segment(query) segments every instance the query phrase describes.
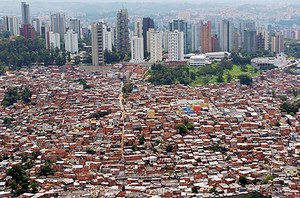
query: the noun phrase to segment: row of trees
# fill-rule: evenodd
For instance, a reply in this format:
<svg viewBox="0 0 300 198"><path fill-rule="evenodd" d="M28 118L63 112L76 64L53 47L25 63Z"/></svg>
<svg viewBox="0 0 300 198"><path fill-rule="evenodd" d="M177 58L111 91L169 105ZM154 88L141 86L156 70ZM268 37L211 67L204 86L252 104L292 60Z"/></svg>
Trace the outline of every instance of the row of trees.
<svg viewBox="0 0 300 198"><path fill-rule="evenodd" d="M69 52L67 52L63 49L54 48L50 49L51 50L46 49L46 44L45 40L40 37L38 37L33 40L29 39L24 39L26 38L20 36L15 38L15 40L10 40L3 37L0 41L0 72L3 73L3 69L8 66L11 69L19 69L22 67L26 67L30 66L34 63L39 64L43 64L46 66L55 64L60 66L65 64L68 59L69 62L71 58Z"/></svg>
<svg viewBox="0 0 300 198"><path fill-rule="evenodd" d="M281 104L280 109L281 111L291 115L295 115L299 110L300 106L300 99L297 100L292 103L288 102L283 102L285 103Z"/></svg>
<svg viewBox="0 0 300 198"><path fill-rule="evenodd" d="M109 50L105 49L104 54L104 62L108 64L111 64L120 62L125 61L129 61L130 59L130 55L129 53L125 53L120 51L117 51L116 48L113 47L112 51L107 51Z"/></svg>

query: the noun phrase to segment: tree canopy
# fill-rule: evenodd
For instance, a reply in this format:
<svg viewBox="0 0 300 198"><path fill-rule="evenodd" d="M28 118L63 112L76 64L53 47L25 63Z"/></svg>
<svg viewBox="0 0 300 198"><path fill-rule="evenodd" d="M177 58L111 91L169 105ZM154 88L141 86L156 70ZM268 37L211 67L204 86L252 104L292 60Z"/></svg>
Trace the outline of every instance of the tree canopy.
<svg viewBox="0 0 300 198"><path fill-rule="evenodd" d="M253 78L248 75L242 74L243 75L239 75L238 78L239 79L241 84L246 85L251 85L253 81L252 79Z"/></svg>

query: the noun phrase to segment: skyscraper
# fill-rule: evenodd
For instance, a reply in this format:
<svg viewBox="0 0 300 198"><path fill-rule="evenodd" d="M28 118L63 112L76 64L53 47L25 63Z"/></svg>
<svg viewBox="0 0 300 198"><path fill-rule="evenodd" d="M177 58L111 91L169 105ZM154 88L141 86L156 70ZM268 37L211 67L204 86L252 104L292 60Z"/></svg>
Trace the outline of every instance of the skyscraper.
<svg viewBox="0 0 300 198"><path fill-rule="evenodd" d="M64 36L65 46L65 50L71 53L72 54L77 54L78 52L78 34L76 33L72 30L68 30Z"/></svg>
<svg viewBox="0 0 300 198"><path fill-rule="evenodd" d="M200 23L192 24L192 35L191 33L192 45L191 50L195 52L196 51L200 51L201 41L201 26L202 22L198 22Z"/></svg>
<svg viewBox="0 0 300 198"><path fill-rule="evenodd" d="M176 30L173 32L169 32L168 37L168 60L171 61L183 61L184 57L184 33Z"/></svg>
<svg viewBox="0 0 300 198"><path fill-rule="evenodd" d="M284 37L282 33L280 32L276 32L272 37L272 39L271 52L277 54L284 52Z"/></svg>
<svg viewBox="0 0 300 198"><path fill-rule="evenodd" d="M142 37L134 36L133 36L131 40L131 61L129 62L136 63L141 63L144 59L144 52L143 43L143 39Z"/></svg>
<svg viewBox="0 0 300 198"><path fill-rule="evenodd" d="M46 35L46 45L47 49L53 49L57 48L60 49L60 35L57 33L51 32L47 32Z"/></svg>
<svg viewBox="0 0 300 198"><path fill-rule="evenodd" d="M162 61L162 36L161 32L157 32L157 31L155 32L150 32L149 36L150 44L149 43L150 49L150 62L152 63L156 63Z"/></svg>
<svg viewBox="0 0 300 198"><path fill-rule="evenodd" d="M135 23L135 29L134 34L131 38L131 62L135 63L139 63L143 61L144 59L144 51L143 38L142 19L140 18L136 18Z"/></svg>
<svg viewBox="0 0 300 198"><path fill-rule="evenodd" d="M37 34L40 35L41 35L41 23L39 18L35 18L34 20L33 18L32 25L35 29Z"/></svg>
<svg viewBox="0 0 300 198"><path fill-rule="evenodd" d="M208 22L204 22L201 27L201 52L203 53L212 52L212 36L211 21L206 21Z"/></svg>
<svg viewBox="0 0 300 198"><path fill-rule="evenodd" d="M21 2L21 6L22 20L22 25L26 24L30 24L30 17L29 4L28 4L25 2Z"/></svg>
<svg viewBox="0 0 300 198"><path fill-rule="evenodd" d="M188 31L187 22L186 22L183 20L173 20L173 22L169 23L169 31L174 32L176 29L178 32L182 32L184 36L184 53L187 53L188 51L188 45L187 47L188 41Z"/></svg>
<svg viewBox="0 0 300 198"><path fill-rule="evenodd" d="M11 33L12 35L17 36L15 35L20 35L20 32L19 21L18 17L14 16L3 16L3 31L7 31Z"/></svg>
<svg viewBox="0 0 300 198"><path fill-rule="evenodd" d="M60 35L60 37L62 40L66 31L66 24L65 15L61 13L55 13L57 14L52 14L51 17L51 31L57 33L61 34Z"/></svg>
<svg viewBox="0 0 300 198"><path fill-rule="evenodd" d="M104 37L103 32L103 28L104 24L101 22L97 22L99 23L93 23L92 26L92 61L94 66L100 66L104 64L104 50L103 41Z"/></svg>
<svg viewBox="0 0 300 198"><path fill-rule="evenodd" d="M228 51L228 52L232 51L234 42L234 35L233 30L234 30L232 22L227 20L222 20L219 25L219 32L218 32L220 48L221 51Z"/></svg>
<svg viewBox="0 0 300 198"><path fill-rule="evenodd" d="M252 29L246 29L248 30L244 30L244 36L243 47L249 55L250 54L255 54L257 49L257 43L256 30L254 29L250 30Z"/></svg>
<svg viewBox="0 0 300 198"><path fill-rule="evenodd" d="M20 34L26 38L27 39L34 39L35 35L35 30L33 26L32 28L30 21L30 17L29 4L26 4L26 2L22 2L21 5L22 20L22 24L20 30Z"/></svg>
<svg viewBox="0 0 300 198"><path fill-rule="evenodd" d="M264 39L264 48L265 50L269 50L269 46L270 40L269 42L270 38L269 33L267 29L268 28L262 27L258 27L257 32L258 35L261 34L263 39Z"/></svg>
<svg viewBox="0 0 300 198"><path fill-rule="evenodd" d="M20 29L20 34L26 38L27 39L34 39L35 37L35 31L34 27L31 26L31 24L23 24L21 28Z"/></svg>
<svg viewBox="0 0 300 198"><path fill-rule="evenodd" d="M73 19L70 19L69 24L69 29L74 31L74 32L78 34L78 38L81 38L81 29L80 20L75 18L71 18Z"/></svg>
<svg viewBox="0 0 300 198"><path fill-rule="evenodd" d="M126 9L123 9L119 11L117 15L117 24L116 29L117 33L116 38L117 39L116 46L117 50L118 50L125 53L130 51L129 31L128 26L129 21L128 17L128 13Z"/></svg>
<svg viewBox="0 0 300 198"><path fill-rule="evenodd" d="M153 19L150 18L150 17L147 17L143 18L143 27L142 25L143 33L143 39L144 51L150 51L150 49L148 47L147 43L149 39L148 36L147 32L148 32L150 28L153 28L154 30L154 23Z"/></svg>
<svg viewBox="0 0 300 198"><path fill-rule="evenodd" d="M241 37L241 46L242 46L246 45L244 44L245 38L244 39L245 35L245 30L251 30L256 29L256 26L254 21L248 20L246 21L242 21L240 24L239 30Z"/></svg>

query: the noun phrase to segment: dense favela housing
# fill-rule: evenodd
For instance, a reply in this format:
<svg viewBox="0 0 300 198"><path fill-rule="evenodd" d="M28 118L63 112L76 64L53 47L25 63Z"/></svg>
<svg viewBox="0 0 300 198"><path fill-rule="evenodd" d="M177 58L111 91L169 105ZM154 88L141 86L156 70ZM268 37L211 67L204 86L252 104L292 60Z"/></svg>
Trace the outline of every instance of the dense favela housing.
<svg viewBox="0 0 300 198"><path fill-rule="evenodd" d="M300 6L285 4L256 6L252 4L208 7L203 4L154 3L128 3L119 7L117 11L107 8L107 12L94 10L83 2L78 4L70 3L70 8L63 8L65 1L55 4L48 3L31 8L27 2L21 2L21 10L14 12L7 2L0 8L0 198L18 197L22 198L83 197L147 197L151 198L164 197L169 198L197 197L262 198L266 197L283 198L300 198L300 25L297 21L300 16ZM62 7L54 12L57 5Z"/></svg>

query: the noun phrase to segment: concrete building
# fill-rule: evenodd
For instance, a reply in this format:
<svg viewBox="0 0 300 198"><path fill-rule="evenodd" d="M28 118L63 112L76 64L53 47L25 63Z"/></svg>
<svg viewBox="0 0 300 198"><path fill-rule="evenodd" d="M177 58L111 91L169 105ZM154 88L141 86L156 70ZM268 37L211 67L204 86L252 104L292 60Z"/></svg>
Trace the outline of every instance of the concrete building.
<svg viewBox="0 0 300 198"><path fill-rule="evenodd" d="M121 9L117 14L117 22L116 29L117 33L116 38L117 39L116 46L117 50L121 51L122 52L129 52L130 50L130 46L129 33L128 24L129 22L127 9Z"/></svg>
<svg viewBox="0 0 300 198"><path fill-rule="evenodd" d="M135 63L139 63L143 62L144 58L144 48L143 41L144 43L143 36L143 27L142 19L140 18L136 18L135 23L135 29L134 34L131 38L131 61L129 62Z"/></svg>
<svg viewBox="0 0 300 198"><path fill-rule="evenodd" d="M143 39L142 37L134 36L133 36L131 40L131 61L129 62L135 63L139 63L143 62L144 58L144 52L143 43Z"/></svg>
<svg viewBox="0 0 300 198"><path fill-rule="evenodd" d="M35 37L35 31L34 26L33 28L31 24L23 24L21 28L20 29L20 35L21 35L27 39L34 39Z"/></svg>
<svg viewBox="0 0 300 198"><path fill-rule="evenodd" d="M190 57L189 62L190 66L202 66L206 65L211 64L211 63L208 58L207 58L205 54L201 54L199 55L195 55Z"/></svg>
<svg viewBox="0 0 300 198"><path fill-rule="evenodd" d="M256 30L254 29L250 30L252 29L246 29L248 30L244 30L244 36L243 47L249 55L250 54L255 54L257 50L257 39Z"/></svg>
<svg viewBox="0 0 300 198"><path fill-rule="evenodd" d="M41 35L41 22L39 18L36 18L32 20L32 25L36 31L37 35Z"/></svg>
<svg viewBox="0 0 300 198"><path fill-rule="evenodd" d="M168 60L171 61L183 61L184 59L184 34L183 32L175 31L173 32L169 32L168 37Z"/></svg>
<svg viewBox="0 0 300 198"><path fill-rule="evenodd" d="M112 51L114 40L114 31L113 31L114 29L109 27L105 24L103 24L103 33L104 37L103 42L104 50Z"/></svg>
<svg viewBox="0 0 300 198"><path fill-rule="evenodd" d="M261 35L261 36L264 41L264 50L269 50L270 48L269 46L270 42L270 38L269 33L267 29L268 28L266 28L262 26L263 27L258 27L257 30L257 35Z"/></svg>
<svg viewBox="0 0 300 198"><path fill-rule="evenodd" d="M55 13L57 14L52 14L51 17L51 31L57 33L61 34L60 35L60 37L62 40L66 31L66 22L65 15L62 13Z"/></svg>
<svg viewBox="0 0 300 198"><path fill-rule="evenodd" d="M74 32L78 34L78 38L81 38L81 27L80 20L75 18L71 18L69 22L69 30L73 30Z"/></svg>
<svg viewBox="0 0 300 198"><path fill-rule="evenodd" d="M184 36L184 53L188 53L188 29L187 22L186 22L183 20L173 20L173 22L169 23L169 30L170 32L174 32L176 29L178 32L182 32Z"/></svg>
<svg viewBox="0 0 300 198"><path fill-rule="evenodd" d="M65 50L71 53L72 54L77 54L78 52L78 34L73 31L74 30L69 30L64 36L65 46Z"/></svg>
<svg viewBox="0 0 300 198"><path fill-rule="evenodd" d="M144 37L143 36L143 22L142 18L136 18L135 21L135 28L134 35L139 37L140 38Z"/></svg>
<svg viewBox="0 0 300 198"><path fill-rule="evenodd" d="M161 32L150 32L149 36L150 42L150 62L152 63L156 63L162 61L162 36Z"/></svg>
<svg viewBox="0 0 300 198"><path fill-rule="evenodd" d="M284 52L284 37L282 33L280 32L276 32L272 37L271 52L277 54Z"/></svg>
<svg viewBox="0 0 300 198"><path fill-rule="evenodd" d="M201 49L201 28L202 20L201 22L194 24L192 24L192 32L191 36L192 42L191 50L195 52L196 51L200 51Z"/></svg>
<svg viewBox="0 0 300 198"><path fill-rule="evenodd" d="M47 49L52 49L56 48L60 49L60 35L58 33L52 32L47 32L46 35L46 45Z"/></svg>
<svg viewBox="0 0 300 198"><path fill-rule="evenodd" d="M220 48L221 51L232 51L234 43L234 35L233 31L234 31L233 23L230 21L226 20L222 20L219 25L219 29L218 33Z"/></svg>
<svg viewBox="0 0 300 198"><path fill-rule="evenodd" d="M100 66L104 64L104 55L103 53L104 49L103 42L104 38L103 29L104 24L101 22L96 23L92 24L92 61L94 66Z"/></svg>
<svg viewBox="0 0 300 198"><path fill-rule="evenodd" d="M153 29L155 28L153 19L149 17L144 17L143 20L142 28L143 32L143 39L144 51L150 52L149 51L151 50L148 47L148 40L149 40L147 32L150 30L148 29Z"/></svg>
<svg viewBox="0 0 300 198"><path fill-rule="evenodd" d="M245 43L244 45L245 39L245 31L248 30L252 30L256 29L256 26L254 21L248 20L246 21L242 21L240 24L238 32L240 36L240 41L239 39L240 45L238 45L239 49L241 47L244 47Z"/></svg>
<svg viewBox="0 0 300 198"><path fill-rule="evenodd" d="M204 22L201 27L201 52L203 53L212 52L212 34L211 21L206 21L208 22Z"/></svg>
<svg viewBox="0 0 300 198"><path fill-rule="evenodd" d="M30 15L29 4L28 4L25 2L21 2L21 7L22 21L22 25L25 24L30 24Z"/></svg>
<svg viewBox="0 0 300 198"><path fill-rule="evenodd" d="M20 35L20 30L19 19L15 16L3 16L3 31L7 31L11 33L11 34L15 36Z"/></svg>

